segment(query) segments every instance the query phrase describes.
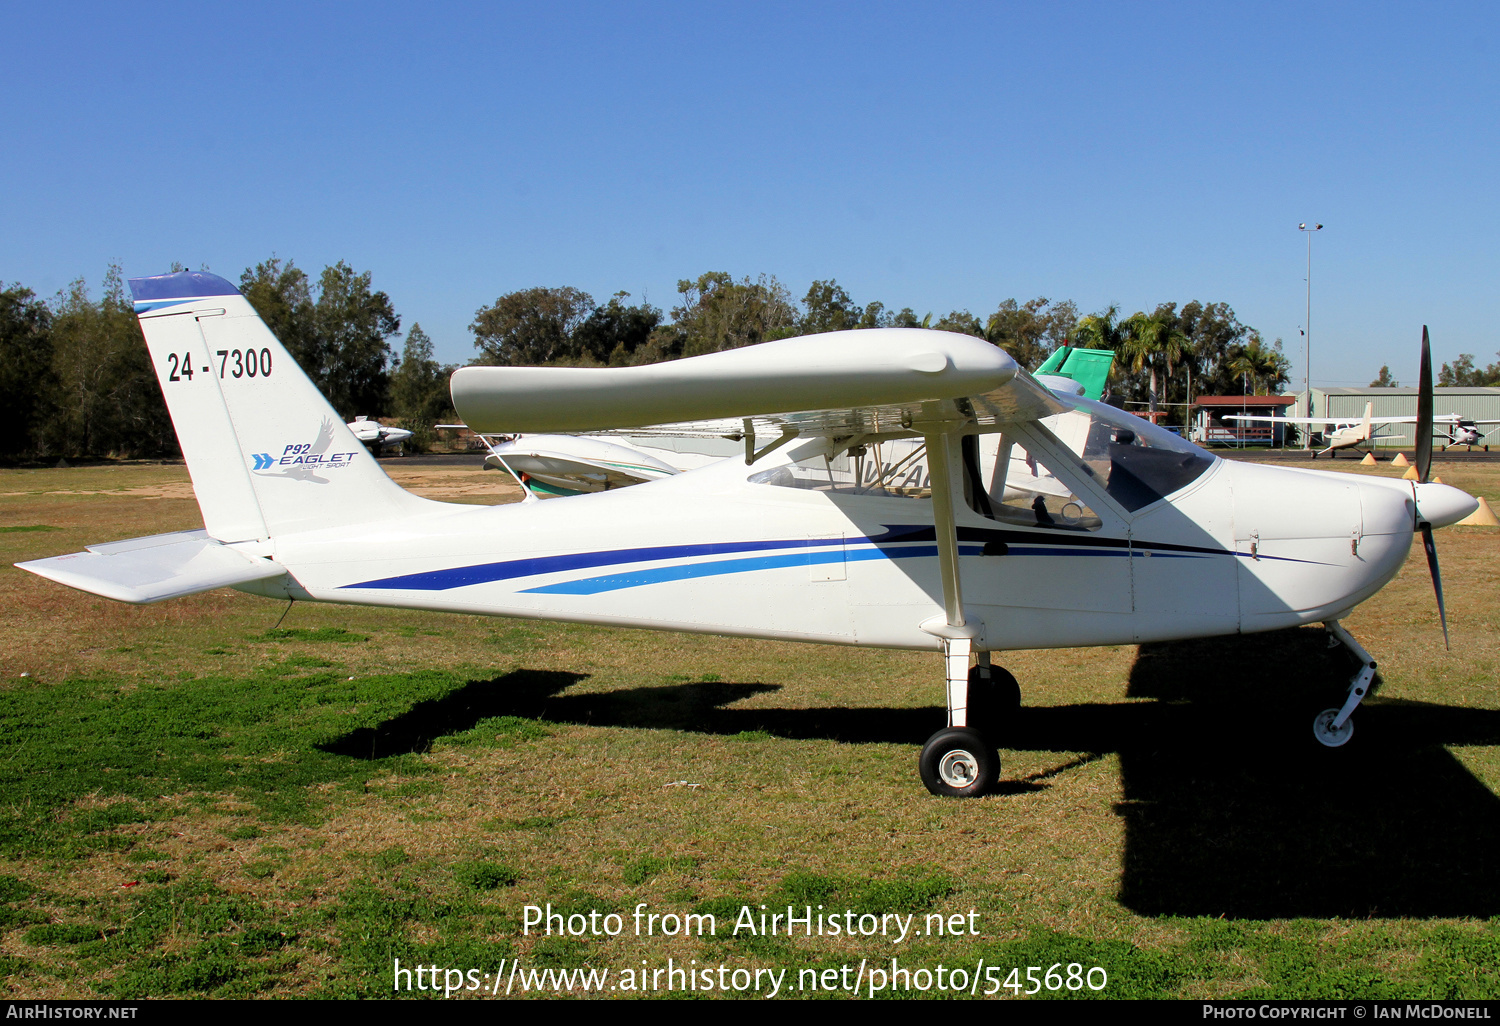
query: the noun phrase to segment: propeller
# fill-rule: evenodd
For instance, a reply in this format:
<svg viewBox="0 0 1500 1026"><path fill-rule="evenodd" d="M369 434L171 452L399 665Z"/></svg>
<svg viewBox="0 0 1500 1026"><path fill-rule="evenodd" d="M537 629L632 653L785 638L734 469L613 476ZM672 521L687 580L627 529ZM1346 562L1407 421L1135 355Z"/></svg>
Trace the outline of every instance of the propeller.
<svg viewBox="0 0 1500 1026"><path fill-rule="evenodd" d="M1423 325L1416 431L1416 466L1419 484L1428 482L1431 468L1433 436L1433 398L1432 371L1428 327ZM1417 502L1417 489L1413 489L1415 525L1422 535L1424 549L1433 583L1445 641L1445 648L1450 648L1440 573L1432 525L1422 519Z"/></svg>

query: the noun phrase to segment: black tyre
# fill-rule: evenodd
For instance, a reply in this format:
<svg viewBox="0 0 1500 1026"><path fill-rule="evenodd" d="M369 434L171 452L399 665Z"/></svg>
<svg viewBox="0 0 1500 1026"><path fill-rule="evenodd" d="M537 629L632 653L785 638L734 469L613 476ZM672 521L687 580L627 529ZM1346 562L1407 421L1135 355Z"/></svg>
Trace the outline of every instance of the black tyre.
<svg viewBox="0 0 1500 1026"><path fill-rule="evenodd" d="M997 753L978 731L964 726L937 731L924 745L919 760L919 770L923 783L933 795L948 797L979 797L991 790L999 774L1000 761Z"/></svg>
<svg viewBox="0 0 1500 1026"><path fill-rule="evenodd" d="M970 726L993 736L1000 736L1009 725L1013 716L1021 707L1021 692L1016 678L1001 666L990 666L987 678L982 672L984 668L976 666L970 669L967 719Z"/></svg>

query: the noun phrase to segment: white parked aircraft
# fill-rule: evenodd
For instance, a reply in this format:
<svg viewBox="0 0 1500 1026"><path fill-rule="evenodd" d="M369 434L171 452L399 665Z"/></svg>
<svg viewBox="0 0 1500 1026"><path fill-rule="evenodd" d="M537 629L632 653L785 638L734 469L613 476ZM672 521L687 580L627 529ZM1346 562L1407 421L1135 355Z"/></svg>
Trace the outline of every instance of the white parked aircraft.
<svg viewBox="0 0 1500 1026"><path fill-rule="evenodd" d="M397 487L342 423L232 284L205 272L182 272L129 282L204 517L205 529L93 546L84 552L20 564L41 576L106 597L142 603L228 586L282 600L325 601L942 652L950 723L922 747L921 779L934 794L978 796L994 785L1000 767L989 730L1017 693L989 654L1010 649L1126 644L1269 630L1320 621L1360 661L1342 706L1318 716L1313 733L1324 745L1343 745L1374 674L1374 662L1337 621L1396 576L1419 528L1430 545L1432 527L1454 523L1477 507L1470 495L1436 483L1397 482L1223 461L1148 423L1096 402L1047 390L992 344L966 336L918 329L867 330L780 341L658 365L619 369L463 368L451 382L458 412L482 432L569 432L725 417L745 428L745 458L564 502L478 506L427 501ZM925 447L926 484L864 480L859 465L874 445ZM1017 449L1068 490L1067 496L1006 492ZM256 360L257 376L222 377L212 372L218 351Z"/></svg>
<svg viewBox="0 0 1500 1026"><path fill-rule="evenodd" d="M1327 447L1313 454L1313 458L1330 453L1335 459L1337 450L1354 447L1378 439L1396 440L1406 437L1402 435L1381 435L1378 430L1385 425L1416 425L1420 419L1416 416L1372 417L1373 403L1368 401L1363 420L1355 421L1313 417L1305 418L1250 415L1234 415L1223 418L1227 420L1268 423L1275 422L1316 426L1326 435ZM1482 444L1482 439L1492 432L1479 432L1478 425L1500 425L1500 421L1464 419L1455 414L1431 416L1428 421L1448 432L1448 440L1444 447L1456 445L1472 446Z"/></svg>
<svg viewBox="0 0 1500 1026"><path fill-rule="evenodd" d="M400 446L404 441L412 437L413 432L409 430L385 425L364 416L357 416L355 421L346 424L356 439L368 446L378 455L383 448Z"/></svg>
<svg viewBox="0 0 1500 1026"><path fill-rule="evenodd" d="M1327 447L1312 454L1314 459L1321 455L1333 454L1334 459L1338 450L1353 448L1379 437L1394 440L1405 436L1379 436L1380 427L1390 424L1415 424L1416 417L1392 417L1372 418L1373 403L1368 403L1362 420L1356 421L1323 417L1287 417L1238 414L1226 416L1225 420L1240 422L1250 422L1296 424L1317 428L1320 433L1324 434Z"/></svg>
<svg viewBox="0 0 1500 1026"><path fill-rule="evenodd" d="M1500 420L1472 420L1454 415L1434 418L1437 423L1447 423L1448 438L1443 448L1462 445L1470 449L1476 445L1483 445L1487 452L1490 445L1484 440L1496 431L1496 426L1500 426ZM1490 424L1489 430L1481 432L1480 428Z"/></svg>
<svg viewBox="0 0 1500 1026"><path fill-rule="evenodd" d="M490 446L486 463L507 470L516 477L529 496L542 498L566 496L615 489L661 479L713 461L713 457L653 450L616 440L572 435L530 434Z"/></svg>

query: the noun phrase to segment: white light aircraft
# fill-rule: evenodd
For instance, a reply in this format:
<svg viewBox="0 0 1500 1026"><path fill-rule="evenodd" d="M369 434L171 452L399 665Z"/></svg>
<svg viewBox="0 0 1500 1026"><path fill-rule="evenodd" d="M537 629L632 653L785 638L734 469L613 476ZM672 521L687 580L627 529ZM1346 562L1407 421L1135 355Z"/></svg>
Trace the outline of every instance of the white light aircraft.
<svg viewBox="0 0 1500 1026"><path fill-rule="evenodd" d="M663 450L652 451L620 441L572 435L529 434L490 446L486 462L509 471L525 489L529 497L558 497L610 490L661 479L712 462L713 457L673 453ZM681 460L683 455L690 457L684 466Z"/></svg>
<svg viewBox="0 0 1500 1026"><path fill-rule="evenodd" d="M38 575L106 597L142 603L229 586L271 598L360 604L941 652L950 722L922 747L919 773L933 794L975 796L991 788L1000 772L991 729L1019 693L990 653L1012 649L1126 644L1263 631L1321 621L1360 663L1341 707L1320 713L1312 731L1324 745L1343 745L1376 665L1338 621L1397 574L1419 529L1438 585L1431 532L1477 508L1470 495L1437 483L1386 480L1223 461L1174 435L1105 405L1045 388L987 341L922 329L876 329L787 340L651 366L618 369L462 368L451 381L456 408L468 424L483 432L574 432L726 417L745 429L745 456L645 484L557 501L487 507L429 501L399 489L351 434L232 284L203 271L131 280L130 287L204 517L204 529L92 546L87 551L20 564ZM920 487L863 480L859 465L876 444L924 448L929 480ZM1066 497L1005 489L1017 449L1068 490ZM216 353L256 362L256 376L221 376Z"/></svg>
<svg viewBox="0 0 1500 1026"><path fill-rule="evenodd" d="M1305 418L1250 415L1234 415L1223 418L1234 421L1270 423L1274 422L1317 426L1326 435L1327 447L1314 453L1313 457L1330 454L1335 458L1338 450L1352 448L1377 439L1396 440L1406 437L1401 435L1381 435L1378 430L1385 425L1416 425L1420 418L1415 416L1372 417L1373 403L1368 401L1363 420L1355 421L1313 417ZM1448 434L1448 440L1444 447L1459 445L1473 446L1481 444L1484 437L1493 432L1480 432L1477 425L1500 425L1500 420L1468 420L1453 413L1429 418L1431 423L1444 428Z"/></svg>
<svg viewBox="0 0 1500 1026"><path fill-rule="evenodd" d="M409 430L385 425L364 416L357 416L355 421L346 424L356 439L363 443L378 455L383 448L400 446L403 442L412 437L413 432Z"/></svg>
<svg viewBox="0 0 1500 1026"><path fill-rule="evenodd" d="M1363 419L1358 421L1313 417L1290 417L1251 415L1233 415L1224 417L1225 421L1298 424L1317 428L1319 433L1325 435L1326 448L1313 453L1312 458L1332 454L1331 458L1336 458L1336 451L1348 448L1355 448L1378 437L1395 440L1405 436L1379 436L1380 427L1390 424L1416 424L1416 417L1372 417L1373 403L1367 403Z"/></svg>
<svg viewBox="0 0 1500 1026"><path fill-rule="evenodd" d="M1482 445L1487 452L1490 445L1485 441L1500 425L1500 420L1472 420L1454 415L1435 418L1438 423L1447 422L1448 437L1443 449L1455 446L1462 445L1470 449L1476 445ZM1488 431L1481 431L1480 427L1493 424Z"/></svg>

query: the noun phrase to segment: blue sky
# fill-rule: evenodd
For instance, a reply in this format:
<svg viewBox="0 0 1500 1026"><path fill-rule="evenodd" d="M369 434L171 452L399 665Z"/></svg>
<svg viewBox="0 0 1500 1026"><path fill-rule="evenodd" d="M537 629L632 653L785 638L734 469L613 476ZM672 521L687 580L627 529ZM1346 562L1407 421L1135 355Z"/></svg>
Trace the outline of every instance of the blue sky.
<svg viewBox="0 0 1500 1026"><path fill-rule="evenodd" d="M712 270L777 276L799 299L814 278L835 278L860 302L988 315L1004 297L1074 299L1086 313L1116 303L1125 314L1164 301L1225 301L1269 339L1281 337L1302 381L1307 220L1326 224L1313 244L1313 381L1365 385L1385 362L1403 383L1414 383L1421 325L1430 324L1438 362L1465 352L1496 359L1500 157L1500 8L1478 4L700 4L133 4L11 5L0 77L6 144L0 148L0 277L49 296L81 274L96 286L111 261L131 276L163 272L174 260L231 277L275 252L313 273L340 258L374 275L408 326L420 321L448 362L469 359L473 312L505 292L536 285L577 285L601 300L621 289L670 309L678 280Z"/></svg>

